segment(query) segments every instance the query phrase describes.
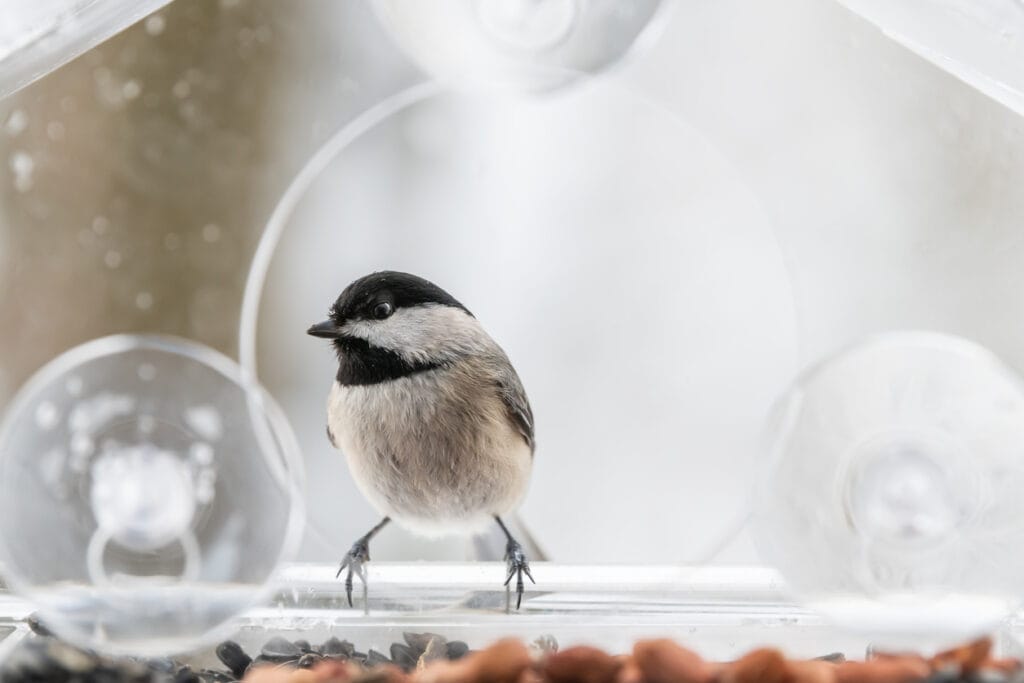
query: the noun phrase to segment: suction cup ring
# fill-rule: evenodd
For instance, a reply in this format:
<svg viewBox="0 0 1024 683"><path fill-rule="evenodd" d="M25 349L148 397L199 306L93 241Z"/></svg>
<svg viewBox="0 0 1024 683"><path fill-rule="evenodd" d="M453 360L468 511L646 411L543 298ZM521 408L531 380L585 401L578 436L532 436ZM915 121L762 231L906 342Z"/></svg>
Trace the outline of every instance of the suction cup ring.
<svg viewBox="0 0 1024 683"><path fill-rule="evenodd" d="M91 580L98 585L109 583L104 560L105 550L112 541L128 552L148 554L178 542L184 554L184 566L180 577L189 581L197 577L200 555L199 545L191 528L200 502L191 468L176 452L146 443L138 445L113 447L100 454L90 468L91 479L90 504L97 526L89 541L87 552L87 566Z"/></svg>
<svg viewBox="0 0 1024 683"><path fill-rule="evenodd" d="M86 560L89 577L97 587L107 587L114 586L115 582L111 580L106 569L105 553L113 540L116 544L114 531L101 527L94 532L88 544ZM195 535L191 530L187 530L174 540L180 545L184 558L183 570L176 576L160 576L161 579L175 581L194 581L198 579L201 556L199 545ZM150 577L137 577L141 580ZM164 547L172 544L168 543Z"/></svg>
<svg viewBox="0 0 1024 683"><path fill-rule="evenodd" d="M843 501L845 512L857 534L877 549L888 549L895 552L917 551L944 544L973 514L975 506L970 505L978 484L977 472L961 465L970 461L959 446L943 435L924 430L891 430L869 436L852 446L844 456L838 479L840 488L838 500Z"/></svg>
<svg viewBox="0 0 1024 683"><path fill-rule="evenodd" d="M515 2L510 9L508 2L501 0L475 0L474 5L475 16L484 30L502 46L513 50L529 52L543 52L564 43L575 27L579 19L580 11L579 0L558 0L542 3L530 2ZM532 11L523 12L527 8Z"/></svg>

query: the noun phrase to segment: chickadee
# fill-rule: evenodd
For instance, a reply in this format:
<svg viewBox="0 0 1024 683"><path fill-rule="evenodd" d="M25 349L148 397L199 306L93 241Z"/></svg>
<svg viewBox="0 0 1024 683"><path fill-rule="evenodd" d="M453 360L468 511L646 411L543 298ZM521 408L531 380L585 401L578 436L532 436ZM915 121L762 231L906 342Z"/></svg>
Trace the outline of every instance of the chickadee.
<svg viewBox="0 0 1024 683"><path fill-rule="evenodd" d="M453 533L476 534L495 521L506 537L507 585L515 575L518 610L524 589L523 574L533 580L526 555L500 517L516 508L525 493L531 470L535 443L532 412L519 377L507 357L464 305L429 281L407 273L384 271L364 276L346 287L329 311L329 319L308 329L308 334L332 340L340 364L328 398L327 437L345 455L357 486L384 519L351 546L337 573L347 569L345 589L351 607L353 572L366 584L363 566L369 559L369 542L390 520L421 535L436 536Z"/></svg>

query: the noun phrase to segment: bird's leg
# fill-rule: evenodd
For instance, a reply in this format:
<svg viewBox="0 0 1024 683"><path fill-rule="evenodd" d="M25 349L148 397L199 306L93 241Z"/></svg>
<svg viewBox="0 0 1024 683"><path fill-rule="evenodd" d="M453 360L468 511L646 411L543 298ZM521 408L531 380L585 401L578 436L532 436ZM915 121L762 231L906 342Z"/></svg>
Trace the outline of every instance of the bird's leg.
<svg viewBox="0 0 1024 683"><path fill-rule="evenodd" d="M523 573L529 578L531 583L535 583L530 570L528 560L521 546L513 537L499 516L495 515L495 519L507 538L506 553L507 569L508 573L504 585L508 588L512 578L516 576L516 592L517 596L516 609L520 608L524 588Z"/></svg>
<svg viewBox="0 0 1024 683"><path fill-rule="evenodd" d="M390 521L390 517L386 517L366 534L355 542L342 561L336 576L339 577L342 571L348 569L345 581L345 587L349 606L353 607L352 595L353 583L352 578L354 572L366 587L366 578L363 567L365 563L370 561L369 552L369 541Z"/></svg>

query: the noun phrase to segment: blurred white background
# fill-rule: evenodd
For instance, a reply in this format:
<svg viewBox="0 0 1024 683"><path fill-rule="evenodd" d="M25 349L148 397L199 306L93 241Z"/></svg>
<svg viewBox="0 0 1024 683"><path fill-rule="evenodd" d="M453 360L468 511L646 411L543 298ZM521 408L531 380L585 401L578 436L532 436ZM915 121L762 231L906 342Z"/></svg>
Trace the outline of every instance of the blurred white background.
<svg viewBox="0 0 1024 683"><path fill-rule="evenodd" d="M867 334L888 329L926 328L964 335L1024 368L1021 267L1024 251L1024 121L987 85L901 42L835 0L676 0L624 63L541 95L447 93L390 114L336 157L305 194L285 232L268 274L258 325L259 375L285 406L306 452L311 527L302 559L335 560L375 517L323 436L324 401L333 372L330 350L304 334L348 281L377 268L408 269L433 279L467 304L513 357L535 406L538 428L536 475L522 515L550 557L568 562L671 562L700 559L731 531L745 510L763 417L800 366ZM0 389L6 397L42 361L85 338L125 328L182 333L233 353L243 283L259 234L294 173L335 131L384 98L429 78L399 47L364 3L177 2L158 15L0 104L0 120L6 121L0 308L15 325L4 342ZM390 529L375 542L374 559L459 557L466 551L462 542L422 542ZM748 537L740 532L715 559L724 562L757 562ZM1019 2L1006 8L1010 29L1024 26Z"/></svg>

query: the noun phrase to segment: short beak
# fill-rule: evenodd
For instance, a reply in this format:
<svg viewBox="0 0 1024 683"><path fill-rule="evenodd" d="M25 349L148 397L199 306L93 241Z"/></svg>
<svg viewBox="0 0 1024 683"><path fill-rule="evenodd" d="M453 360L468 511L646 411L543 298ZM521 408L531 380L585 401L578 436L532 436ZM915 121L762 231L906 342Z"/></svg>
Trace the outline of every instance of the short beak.
<svg viewBox="0 0 1024 683"><path fill-rule="evenodd" d="M335 339L342 336L341 330L337 324L332 320L328 320L314 325L307 330L307 334L312 336L331 339Z"/></svg>

